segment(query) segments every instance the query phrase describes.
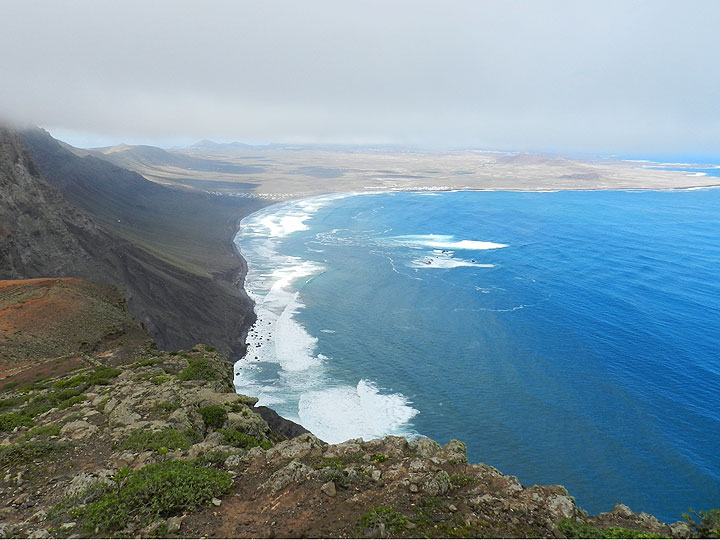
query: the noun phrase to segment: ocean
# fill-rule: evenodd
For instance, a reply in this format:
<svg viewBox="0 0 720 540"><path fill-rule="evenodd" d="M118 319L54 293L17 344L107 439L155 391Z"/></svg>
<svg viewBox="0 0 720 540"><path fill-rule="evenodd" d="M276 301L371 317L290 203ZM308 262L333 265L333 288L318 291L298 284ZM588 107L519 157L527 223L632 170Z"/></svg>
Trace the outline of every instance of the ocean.
<svg viewBox="0 0 720 540"><path fill-rule="evenodd" d="M670 522L681 519L682 511L720 507L720 190L714 189L666 191L520 192L408 192L331 195L273 205L242 220L235 242L250 266L245 287L256 303L257 322L248 335L248 354L236 364L236 387L333 444L356 436L368 439L391 434L429 437L443 444L454 437L467 443L469 461L487 463L527 484L562 484L589 513L609 511L617 501Z"/></svg>

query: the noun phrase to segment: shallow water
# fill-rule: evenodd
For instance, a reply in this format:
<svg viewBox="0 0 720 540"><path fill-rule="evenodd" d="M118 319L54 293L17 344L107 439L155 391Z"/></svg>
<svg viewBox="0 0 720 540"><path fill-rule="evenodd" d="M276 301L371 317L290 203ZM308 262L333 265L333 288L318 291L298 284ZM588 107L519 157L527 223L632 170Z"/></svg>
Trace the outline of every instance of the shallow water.
<svg viewBox="0 0 720 540"><path fill-rule="evenodd" d="M720 190L687 191L518 193L496 192L390 193L323 197L275 205L246 218L235 241L250 265L246 288L256 302L258 321L249 338L249 353L236 366L238 391L253 395L329 442L394 434L428 436L443 443L454 437L466 441L470 460L488 463L528 484L563 484L589 512L607 511L618 501L666 520L677 520L688 507L718 507L720 490Z"/></svg>

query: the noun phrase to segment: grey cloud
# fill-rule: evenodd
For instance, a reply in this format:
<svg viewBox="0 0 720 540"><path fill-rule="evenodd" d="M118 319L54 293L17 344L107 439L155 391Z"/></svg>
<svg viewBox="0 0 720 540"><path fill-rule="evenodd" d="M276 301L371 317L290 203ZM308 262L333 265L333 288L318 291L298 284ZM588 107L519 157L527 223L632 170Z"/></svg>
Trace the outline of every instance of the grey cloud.
<svg viewBox="0 0 720 540"><path fill-rule="evenodd" d="M720 4L712 1L667 2L659 1L394 1L222 2L178 1L2 1L5 25L0 44L5 53L0 58L0 117L67 130L152 140L176 137L252 140L391 141L436 145L476 145L490 147L629 152L716 152L720 134L720 72L716 63L715 33L720 24Z"/></svg>

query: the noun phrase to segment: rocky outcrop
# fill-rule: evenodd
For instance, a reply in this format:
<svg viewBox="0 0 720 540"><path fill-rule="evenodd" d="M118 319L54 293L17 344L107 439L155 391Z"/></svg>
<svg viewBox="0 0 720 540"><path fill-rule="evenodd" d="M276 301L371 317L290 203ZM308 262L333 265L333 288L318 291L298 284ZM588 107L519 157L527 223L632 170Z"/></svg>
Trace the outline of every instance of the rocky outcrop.
<svg viewBox="0 0 720 540"><path fill-rule="evenodd" d="M526 486L488 465L468 463L464 443L453 440L442 446L428 439L409 440L392 436L370 441L356 439L330 446L307 431L289 439L258 413L257 399L233 393L231 366L211 347L201 345L171 354L149 346L112 349L83 357L84 368L64 376L14 388L2 394L0 465L6 473L0 479L0 534L5 537L167 536L206 537L558 537L591 534L654 535L687 537L693 531L681 523L669 526L619 505L608 513L588 517L562 486Z"/></svg>

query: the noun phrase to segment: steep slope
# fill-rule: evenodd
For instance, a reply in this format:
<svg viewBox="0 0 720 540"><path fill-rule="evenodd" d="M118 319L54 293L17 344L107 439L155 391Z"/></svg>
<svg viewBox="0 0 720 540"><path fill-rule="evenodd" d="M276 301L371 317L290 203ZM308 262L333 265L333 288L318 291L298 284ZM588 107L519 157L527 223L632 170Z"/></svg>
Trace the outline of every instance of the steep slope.
<svg viewBox="0 0 720 540"><path fill-rule="evenodd" d="M123 342L141 343L148 339L146 332L126 313L124 298L112 287L72 278L42 279L0 281L0 377L7 367L36 362L44 359L93 351L101 343L105 346L115 340L115 336L122 335Z"/></svg>
<svg viewBox="0 0 720 540"><path fill-rule="evenodd" d="M21 279L43 277L79 277L118 286L127 295L129 311L145 325L149 333L164 348L186 347L201 341L212 344L226 353L239 354L244 348L240 338L253 317L250 300L228 281L220 282L206 275L195 273L164 260L115 233L106 229L65 200L59 191L46 183L39 175L39 170L14 134L8 130L0 128L0 278ZM83 187L89 191L84 202L97 201L98 205L112 206L112 202L105 201L106 189L93 189L91 175L79 167L71 171L87 179ZM56 182L63 183L78 201L83 197L76 177L63 178L57 171L52 174ZM124 193L127 201L133 188L152 190L140 181L142 177L131 177L129 181L115 187L117 193ZM239 258L235 258L235 268L228 264L224 271L231 279L241 268ZM118 169L115 173L122 179L126 174Z"/></svg>

